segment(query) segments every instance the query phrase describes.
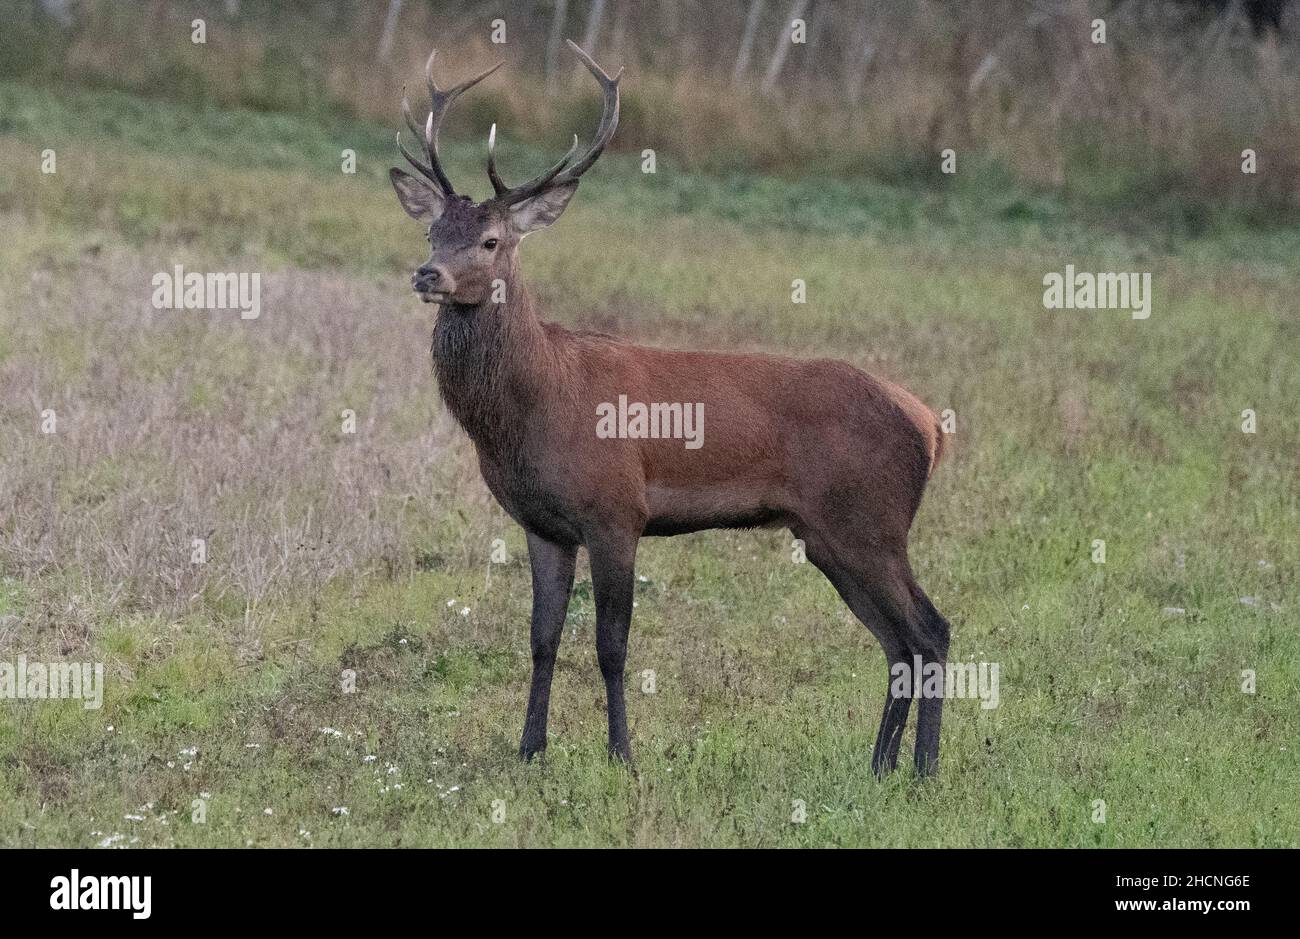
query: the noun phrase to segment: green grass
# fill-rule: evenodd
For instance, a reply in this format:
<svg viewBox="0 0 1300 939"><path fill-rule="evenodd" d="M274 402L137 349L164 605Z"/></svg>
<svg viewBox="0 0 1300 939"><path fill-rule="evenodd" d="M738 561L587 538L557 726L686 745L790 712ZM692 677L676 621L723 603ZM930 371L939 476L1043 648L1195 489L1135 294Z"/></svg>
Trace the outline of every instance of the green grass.
<svg viewBox="0 0 1300 939"><path fill-rule="evenodd" d="M946 707L941 777L918 786L905 771L881 783L869 775L870 750L887 681L881 652L813 567L794 562L784 533L710 533L643 543L629 665L635 774L606 762L590 576L581 568L557 669L548 759L530 766L514 760L527 691L529 579L522 535L485 496L465 443L440 412L420 339L429 324L404 287L424 245L385 187L392 145L381 127L183 108L106 92L60 93L0 82L0 389L0 431L9 445L0 477L0 662L23 654L106 664L105 704L0 702L0 845L470 845L1295 846L1300 641L1296 632L1297 508L1299 231L1221 227L1193 236L1156 218L1106 226L1057 200L959 175L947 192L823 181L691 177L664 165L649 178L628 158L603 161L560 224L524 248L530 282L554 318L672 344L753 347L840 356L903 381L959 423L914 529L913 561L921 583L954 623L953 659L1001 663L1000 707L959 699ZM283 287L255 327L201 314L137 320L149 274L177 263L195 269L263 271ZM1041 276L1068 263L1090 270L1151 270L1156 287L1152 318L1041 308ZM342 570L306 561L264 590L240 562L344 547ZM212 573L188 571L189 533L214 529ZM450 146L454 177L482 181L478 146ZM336 433L339 409L353 406L372 429L353 442ZM67 427L54 441L38 436L39 409L56 401ZM243 486L265 465L287 460L284 488ZM338 172L341 148L357 149L358 175ZM341 502L324 485L338 475L357 482ZM154 506L163 535L130 526ZM791 278L808 281L809 303L790 304ZM38 173L43 148L57 149L59 173ZM1259 433L1240 433L1242 409L1258 412ZM490 564L492 539L506 540L509 562ZM203 468L224 453L237 454L225 475ZM1257 672L1257 694L1240 691L1242 669ZM540 165L542 155L511 147L512 160ZM1106 564L1091 562L1093 539L1107 541ZM639 692L644 669L655 670L656 694ZM807 804L807 822L791 823L792 799ZM1092 822L1094 800L1106 801L1106 823Z"/></svg>

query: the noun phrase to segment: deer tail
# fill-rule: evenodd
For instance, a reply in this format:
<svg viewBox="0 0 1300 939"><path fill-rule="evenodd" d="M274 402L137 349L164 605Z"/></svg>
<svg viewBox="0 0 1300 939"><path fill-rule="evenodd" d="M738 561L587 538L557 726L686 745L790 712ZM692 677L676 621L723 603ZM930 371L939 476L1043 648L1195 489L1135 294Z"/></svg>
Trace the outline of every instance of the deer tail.
<svg viewBox="0 0 1300 939"><path fill-rule="evenodd" d="M929 441L930 445L930 465L927 475L927 480L932 476L943 456L945 448L945 439L946 435L943 431L940 419L931 412L930 417L931 436Z"/></svg>
<svg viewBox="0 0 1300 939"><path fill-rule="evenodd" d="M891 382L884 382L886 390L907 419L915 428L923 440L929 460L926 476L927 481L932 475L944 452L944 435L939 417L917 397L901 386Z"/></svg>

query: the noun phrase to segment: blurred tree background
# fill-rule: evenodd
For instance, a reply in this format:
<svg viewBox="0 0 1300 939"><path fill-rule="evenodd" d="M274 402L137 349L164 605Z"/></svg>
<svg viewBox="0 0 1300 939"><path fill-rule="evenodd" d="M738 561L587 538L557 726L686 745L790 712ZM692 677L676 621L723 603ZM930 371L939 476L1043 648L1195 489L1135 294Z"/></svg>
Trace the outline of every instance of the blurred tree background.
<svg viewBox="0 0 1300 939"><path fill-rule="evenodd" d="M225 108L337 114L398 127L402 85L422 97L421 68L431 46L442 50L441 74L450 80L500 58L510 67L467 98L446 128L449 136L480 134L493 119L515 138L554 147L593 118L599 104L560 40L572 37L610 67L626 66L623 123L614 148L635 152L647 147L691 170L873 178L900 185L939 185L939 150L953 147L961 156L964 171L1054 192L1106 212L1135 212L1171 201L1191 221L1228 210L1254 223L1293 222L1300 213L1300 5L1290 0L665 0L649 3L630 0L294 0L273 4L235 0L0 0L0 77L110 88ZM1257 153L1259 173L1242 173L1242 150ZM205 20L206 43L191 42L191 22Z"/></svg>

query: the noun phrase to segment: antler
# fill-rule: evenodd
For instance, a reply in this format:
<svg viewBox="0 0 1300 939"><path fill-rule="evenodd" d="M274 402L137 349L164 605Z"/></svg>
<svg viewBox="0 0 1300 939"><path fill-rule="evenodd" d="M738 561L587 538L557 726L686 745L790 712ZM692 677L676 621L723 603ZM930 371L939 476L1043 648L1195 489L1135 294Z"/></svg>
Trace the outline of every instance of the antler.
<svg viewBox="0 0 1300 939"><path fill-rule="evenodd" d="M619 82L623 68L612 78L583 50L571 40L565 41L598 80L604 93L602 116L591 147L575 162L570 163L579 146L576 134L573 144L566 155L546 172L518 187L507 187L498 174L495 165L495 124L489 135L488 175L496 192L496 201L505 205L516 204L540 193L575 181L592 166L608 144L617 127L619 115Z"/></svg>
<svg viewBox="0 0 1300 939"><path fill-rule="evenodd" d="M487 171L498 198L507 204L521 201L541 191L559 174L577 151L579 142L576 133L569 150L555 165L529 182L513 188L507 186L498 174L495 165L495 147L496 127L494 123L490 129L488 143L488 160Z"/></svg>
<svg viewBox="0 0 1300 939"><path fill-rule="evenodd" d="M409 162L448 197L454 196L454 190L440 163L438 148L438 137L440 125L444 116L456 98L466 90L489 76L501 66L500 62L477 76L461 83L446 91L439 90L433 78L433 64L437 53L435 49L427 60L425 72L426 82L431 102L429 114L423 129L416 123L404 91L403 98L403 112L407 125L413 134L422 139L427 161L422 161L405 148L399 132L397 136L398 147Z"/></svg>

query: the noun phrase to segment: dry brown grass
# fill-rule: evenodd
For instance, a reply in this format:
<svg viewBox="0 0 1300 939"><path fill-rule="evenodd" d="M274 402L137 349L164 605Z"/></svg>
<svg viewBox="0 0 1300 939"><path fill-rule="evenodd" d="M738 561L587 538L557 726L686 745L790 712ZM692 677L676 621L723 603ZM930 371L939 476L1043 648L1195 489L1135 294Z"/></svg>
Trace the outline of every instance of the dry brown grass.
<svg viewBox="0 0 1300 939"><path fill-rule="evenodd" d="M200 599L218 606L228 597L253 607L289 585L312 588L339 576L363 577L377 569L390 574L419 563L448 499L480 504L471 470L431 387L427 369L412 366L411 348L426 345L428 323L391 303L391 293L356 278L292 271L263 275L262 317L242 322L238 313L153 310L150 281L159 259L117 251L76 258L76 278L39 258L15 271L15 278L29 277L5 298L24 313L7 334L14 351L0 362L1 423L13 444L0 451L0 570L48 586L52 596L90 595L109 609L178 611ZM207 564L191 563L193 538L207 539ZM44 409L57 412L57 433L38 433ZM341 434L341 411L356 411L356 435ZM76 622L71 606L57 619ZM67 581L94 572L94 581Z"/></svg>

